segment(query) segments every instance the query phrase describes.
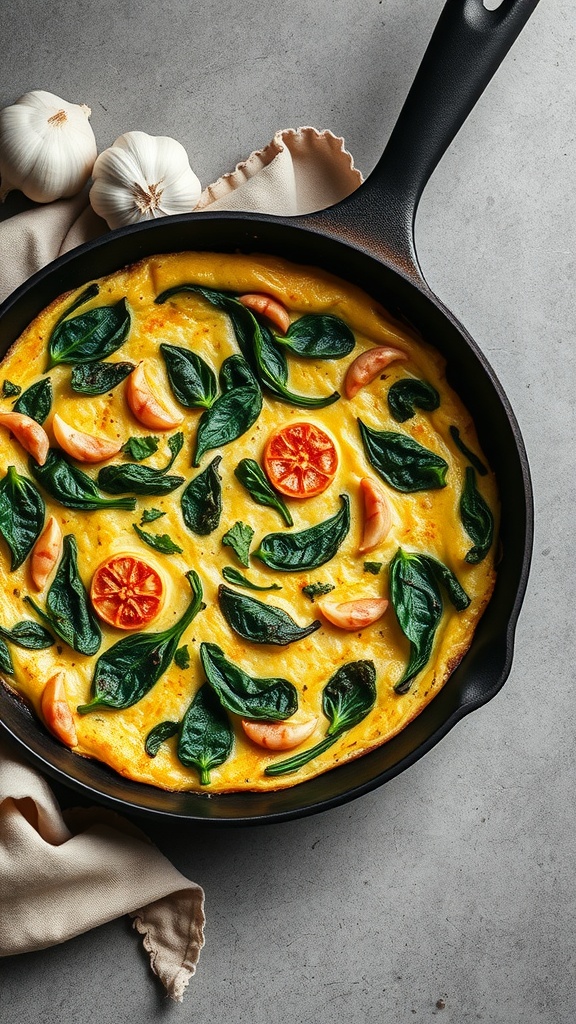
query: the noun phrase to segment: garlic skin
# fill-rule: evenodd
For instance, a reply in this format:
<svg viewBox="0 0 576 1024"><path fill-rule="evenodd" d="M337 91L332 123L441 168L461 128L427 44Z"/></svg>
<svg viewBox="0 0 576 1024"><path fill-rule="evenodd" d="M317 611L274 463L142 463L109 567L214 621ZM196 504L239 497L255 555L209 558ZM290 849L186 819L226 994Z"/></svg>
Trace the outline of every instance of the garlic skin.
<svg viewBox="0 0 576 1024"><path fill-rule="evenodd" d="M185 148L171 137L154 137L140 131L132 131L121 135L112 146L99 155L93 169L94 183L90 191L90 202L95 212L106 221L110 229L175 214L190 212L197 205L201 192L201 183L190 167Z"/></svg>
<svg viewBox="0 0 576 1024"><path fill-rule="evenodd" d="M0 202L13 190L20 190L30 199L40 204L77 194L88 180L97 155L96 141L89 120L91 112L89 107L68 102L49 92L37 90L24 94L15 104L0 110Z"/></svg>

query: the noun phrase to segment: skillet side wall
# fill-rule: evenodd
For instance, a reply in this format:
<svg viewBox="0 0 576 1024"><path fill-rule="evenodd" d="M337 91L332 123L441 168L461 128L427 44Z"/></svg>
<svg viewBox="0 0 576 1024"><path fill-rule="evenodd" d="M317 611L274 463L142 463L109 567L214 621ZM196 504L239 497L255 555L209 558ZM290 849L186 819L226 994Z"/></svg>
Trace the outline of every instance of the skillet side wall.
<svg viewBox="0 0 576 1024"><path fill-rule="evenodd" d="M532 507L530 481L521 435L507 400L488 363L461 326L432 295L420 290L395 271L364 251L307 228L297 220L259 217L197 214L170 218L111 233L60 258L33 277L0 307L0 356L4 355L29 322L59 294L155 253L190 250L268 252L298 263L318 266L360 286L398 317L410 321L447 360L447 378L473 415L482 447L497 475L502 507L501 537L503 556L493 597L477 629L470 651L437 696L405 730L388 743L364 757L295 787L273 793L247 793L217 796L165 792L120 778L103 765L83 759L57 744L19 701L0 688L0 713L4 726L44 771L64 783L119 810L142 814L166 814L215 825L267 823L307 815L344 802L370 790L398 774L428 751L463 715L491 699L505 682L511 666L514 629L525 589L532 539Z"/></svg>

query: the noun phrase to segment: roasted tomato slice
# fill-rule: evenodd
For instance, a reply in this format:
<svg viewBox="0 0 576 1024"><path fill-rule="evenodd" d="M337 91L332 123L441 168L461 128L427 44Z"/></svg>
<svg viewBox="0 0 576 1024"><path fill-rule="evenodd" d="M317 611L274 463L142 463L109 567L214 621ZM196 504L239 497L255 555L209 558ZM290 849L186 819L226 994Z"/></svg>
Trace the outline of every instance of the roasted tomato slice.
<svg viewBox="0 0 576 1024"><path fill-rule="evenodd" d="M329 435L315 424L308 422L295 422L274 432L269 439L264 454L264 466L270 481L277 491L285 495L296 498L308 498L322 493L332 482L338 466L338 457L335 445Z"/></svg>
<svg viewBox="0 0 576 1024"><path fill-rule="evenodd" d="M108 624L123 630L134 630L144 628L157 617L163 606L165 594L165 587L161 576L157 570L141 558L129 553L122 553L110 557L98 567L93 577L90 596L94 608L99 617Z"/></svg>

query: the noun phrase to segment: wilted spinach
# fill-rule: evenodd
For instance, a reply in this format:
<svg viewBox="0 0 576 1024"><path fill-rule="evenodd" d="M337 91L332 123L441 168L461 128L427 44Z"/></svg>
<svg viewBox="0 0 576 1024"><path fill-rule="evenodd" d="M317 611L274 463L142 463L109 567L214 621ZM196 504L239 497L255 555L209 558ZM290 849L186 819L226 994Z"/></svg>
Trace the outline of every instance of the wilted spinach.
<svg viewBox="0 0 576 1024"><path fill-rule="evenodd" d="M166 515L166 512L155 508L149 509L144 509L141 516L140 525L152 522Z"/></svg>
<svg viewBox="0 0 576 1024"><path fill-rule="evenodd" d="M174 662L180 669L185 670L190 667L190 657L188 645L186 644L176 650L174 657Z"/></svg>
<svg viewBox="0 0 576 1024"><path fill-rule="evenodd" d="M363 565L364 567L364 571L370 573L377 576L380 572L382 567L383 562L373 561L364 561Z"/></svg>
<svg viewBox="0 0 576 1024"><path fill-rule="evenodd" d="M269 765L265 770L265 774L273 777L296 771L331 747L342 734L361 722L374 707L376 700L376 675L374 663L370 661L355 661L341 666L331 678L324 689L322 701L323 711L330 723L325 738L314 746L285 760Z"/></svg>
<svg viewBox="0 0 576 1024"><path fill-rule="evenodd" d="M253 678L226 658L223 651L216 644L202 643L200 647L200 657L208 682L217 694L222 706L232 713L251 719L284 720L294 714L298 708L298 695L295 686L284 678Z"/></svg>
<svg viewBox="0 0 576 1024"><path fill-rule="evenodd" d="M410 642L410 655L408 664L400 680L395 684L394 689L399 694L407 693L414 678L429 660L437 628L443 612L443 605L439 584L444 585L451 601L458 610L463 610L469 603L469 599L448 567L429 556L406 552L399 548L390 565L390 591L391 599L401 630Z"/></svg>
<svg viewBox="0 0 576 1024"><path fill-rule="evenodd" d="M5 642L0 639L0 671L10 675L14 675L14 668L9 649Z"/></svg>
<svg viewBox="0 0 576 1024"><path fill-rule="evenodd" d="M466 554L465 561L471 564L477 564L485 558L492 545L494 532L494 521L492 513L487 503L476 487L475 469L470 466L466 468L465 484L460 501L460 513L464 529L475 545Z"/></svg>
<svg viewBox="0 0 576 1024"><path fill-rule="evenodd" d="M63 552L57 571L46 598L46 609L42 610L28 595L25 599L43 619L47 621L58 637L79 653L87 655L94 655L101 645L102 635L96 618L92 610L87 593L79 573L77 561L77 544L73 535L66 535L63 540Z"/></svg>
<svg viewBox="0 0 576 1024"><path fill-rule="evenodd" d="M316 597L324 595L334 590L335 586L329 583L315 582L314 583L308 584L302 587L302 592L313 604Z"/></svg>
<svg viewBox="0 0 576 1024"><path fill-rule="evenodd" d="M341 510L333 516L311 527L297 533L274 533L266 535L254 555L271 568L282 572L304 571L316 568L332 559L336 554L350 528L350 501L348 495L342 494L340 498L343 504Z"/></svg>
<svg viewBox="0 0 576 1024"><path fill-rule="evenodd" d="M182 493L181 500L181 505L184 522L188 529L197 535L204 536L209 534L218 527L222 513L221 478L218 472L218 468L222 460L221 456L216 456L206 469L193 478Z"/></svg>
<svg viewBox="0 0 576 1024"><path fill-rule="evenodd" d="M45 512L45 504L40 494L29 479L18 474L14 466L9 466L6 474L0 481L0 534L6 542L11 554L11 571L15 570L25 561L40 533L44 524Z"/></svg>
<svg viewBox="0 0 576 1024"><path fill-rule="evenodd" d="M254 501L261 505L274 508L280 515L289 527L293 525L293 519L283 500L275 493L257 462L252 459L246 458L241 460L234 472L238 480L246 489Z"/></svg>
<svg viewBox="0 0 576 1024"><path fill-rule="evenodd" d="M173 392L177 400L187 408L209 408L214 404L217 394L217 386L216 377L213 371L201 357L191 350L166 344L161 344L160 349L165 361L169 381Z"/></svg>
<svg viewBox="0 0 576 1024"><path fill-rule="evenodd" d="M234 551L240 563L246 567L249 567L249 552L252 539L254 535L254 531L250 526L238 521L222 536L222 544L225 546L230 546Z"/></svg>
<svg viewBox="0 0 576 1024"><path fill-rule="evenodd" d="M20 396L13 406L14 411L30 417L42 425L49 414L52 405L53 397L52 385L49 377L46 377L32 385L25 391Z"/></svg>
<svg viewBox="0 0 576 1024"><path fill-rule="evenodd" d="M152 534L141 529L137 524L133 523L133 528L142 541L152 548L164 554L169 554L182 553L183 549L172 540L168 534L158 535L160 534Z"/></svg>
<svg viewBox="0 0 576 1024"><path fill-rule="evenodd" d="M98 490L92 478L68 462L58 450L51 448L44 466L38 466L32 458L28 464L33 475L54 500L65 507L88 511L104 508L133 510L136 504L135 499L129 497L110 499L103 497Z"/></svg>
<svg viewBox="0 0 576 1024"><path fill-rule="evenodd" d="M131 319L125 297L113 305L97 307L69 319L71 310L66 311L65 318L61 318L52 332L49 341L49 367L64 363L70 364L91 363L105 358L122 346L129 332Z"/></svg>
<svg viewBox="0 0 576 1024"><path fill-rule="evenodd" d="M413 378L403 378L393 383L388 392L387 400L390 413L397 422L404 422L414 416L417 408L427 411L434 411L440 406L440 396L436 389L428 382Z"/></svg>
<svg viewBox="0 0 576 1024"><path fill-rule="evenodd" d="M301 627L282 609L261 602L253 598L236 592L221 584L218 591L219 606L224 617L232 629L243 638L255 643L284 646L288 644L302 640L320 628L321 622L317 620L305 627Z"/></svg>
<svg viewBox="0 0 576 1024"><path fill-rule="evenodd" d="M360 431L367 457L371 464L387 483L399 491L407 493L430 489L438 489L446 486L446 474L449 466L444 459L421 445L408 435L389 431L378 431L366 426L362 421L358 420Z"/></svg>
<svg viewBox="0 0 576 1024"><path fill-rule="evenodd" d="M22 388L18 385L7 379L4 379L2 386L2 396L7 398L12 397L16 397L21 394Z"/></svg>
<svg viewBox="0 0 576 1024"><path fill-rule="evenodd" d="M171 456L166 466L161 469L157 469L139 464L123 463L115 464L103 467L98 473L97 482L101 489L107 493L118 494L129 492L141 495L161 496L170 493L182 485L185 481L184 477L167 474L184 444L184 436L181 431L169 437L168 444L171 452Z"/></svg>
<svg viewBox="0 0 576 1024"><path fill-rule="evenodd" d="M302 357L316 359L339 359L351 353L355 345L354 335L346 323L338 317L327 314L307 314L292 322L285 336L275 335L276 342L283 345L296 354Z"/></svg>
<svg viewBox="0 0 576 1024"><path fill-rule="evenodd" d="M54 638L50 632L39 624L32 620L24 620L17 623L9 629L5 627L0 626L0 636L6 640L24 649L33 650L47 649L55 643Z"/></svg>
<svg viewBox="0 0 576 1024"><path fill-rule="evenodd" d="M92 685L93 697L89 703L78 707L78 712L82 714L101 708L125 709L138 702L155 684L170 666L183 633L203 606L202 600L203 594L201 582L194 570L190 570L185 574L192 590L193 597L183 616L174 624L163 632L151 633L143 632L125 637L113 645L100 656L96 664Z"/></svg>
<svg viewBox="0 0 576 1024"><path fill-rule="evenodd" d="M133 436L122 446L121 450L126 456L136 461L143 461L157 452L159 445L159 438L156 436Z"/></svg>
<svg viewBox="0 0 576 1024"><path fill-rule="evenodd" d="M279 590L283 588L275 583L268 585L258 585L248 579L241 573L234 568L226 566L222 570L222 576L227 582L237 586L256 591L262 591Z"/></svg>
<svg viewBox="0 0 576 1024"><path fill-rule="evenodd" d="M167 720L158 724L147 734L145 742L145 751L151 758L156 756L163 742L176 735L179 729L179 722L176 722Z"/></svg>
<svg viewBox="0 0 576 1024"><path fill-rule="evenodd" d="M93 362L74 366L71 374L70 385L74 392L92 396L101 395L112 390L122 382L135 368L135 364L127 361L120 362Z"/></svg>
<svg viewBox="0 0 576 1024"><path fill-rule="evenodd" d="M204 684L199 690L187 711L181 724L177 750L178 759L187 767L193 766L198 770L201 785L209 785L211 770L225 762L231 753L233 742L233 732L226 714L213 690L208 684Z"/></svg>
<svg viewBox="0 0 576 1024"><path fill-rule="evenodd" d="M235 440L246 432L257 420L262 408L262 395L260 387L249 366L242 356L234 355L227 358L222 365L219 376L222 393L209 408L204 411L198 424L196 442L196 449L193 464L197 468L202 457L208 450L223 446Z"/></svg>

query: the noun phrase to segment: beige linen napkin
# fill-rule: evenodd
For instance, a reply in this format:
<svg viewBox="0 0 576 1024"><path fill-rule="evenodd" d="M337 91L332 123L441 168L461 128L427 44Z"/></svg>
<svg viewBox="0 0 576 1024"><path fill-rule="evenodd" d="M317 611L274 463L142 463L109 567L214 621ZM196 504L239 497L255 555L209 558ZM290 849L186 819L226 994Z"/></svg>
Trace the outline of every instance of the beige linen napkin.
<svg viewBox="0 0 576 1024"><path fill-rule="evenodd" d="M126 913L130 914L149 954L151 967L171 998L180 1001L194 971L204 940L204 894L200 886L184 877L137 828L119 816L101 809L68 812L65 820L47 783L4 742L0 742L0 956L41 949L61 942ZM363 179L340 137L308 127L277 132L271 142L203 191L197 209L255 211L283 216L324 209L355 190ZM0 299L60 254L108 230L104 222L93 214L85 194L28 210L0 224Z"/></svg>

